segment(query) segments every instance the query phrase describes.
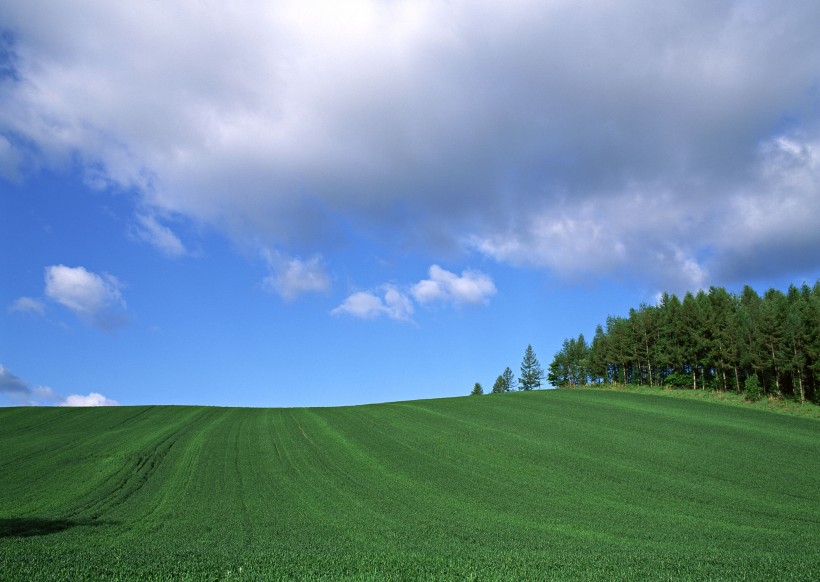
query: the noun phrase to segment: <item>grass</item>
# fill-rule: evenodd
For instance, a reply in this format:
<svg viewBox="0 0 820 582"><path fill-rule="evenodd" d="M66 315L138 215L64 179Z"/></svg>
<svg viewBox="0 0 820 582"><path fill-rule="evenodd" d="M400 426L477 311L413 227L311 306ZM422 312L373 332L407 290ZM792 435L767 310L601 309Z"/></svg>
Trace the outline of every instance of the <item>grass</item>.
<svg viewBox="0 0 820 582"><path fill-rule="evenodd" d="M240 409L197 407L126 407L101 409L21 408L0 410L0 579L51 579L514 579L820 579L820 422L699 401L590 390L556 390L336 408L290 409Z"/></svg>
<svg viewBox="0 0 820 582"><path fill-rule="evenodd" d="M655 386L627 384L596 384L596 385L562 389L581 390L601 390L665 396L724 404L762 411L772 412L813 419L820 420L820 406L809 401L801 403L797 399L780 396L765 396L757 401L748 401L744 394L731 391L698 390Z"/></svg>

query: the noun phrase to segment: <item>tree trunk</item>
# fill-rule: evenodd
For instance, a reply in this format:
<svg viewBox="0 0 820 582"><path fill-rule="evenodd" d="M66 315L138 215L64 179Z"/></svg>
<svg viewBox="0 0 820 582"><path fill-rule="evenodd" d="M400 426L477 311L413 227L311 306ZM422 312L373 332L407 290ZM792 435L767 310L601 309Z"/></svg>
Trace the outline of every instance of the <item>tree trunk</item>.
<svg viewBox="0 0 820 582"><path fill-rule="evenodd" d="M739 382L739 375L737 367L734 367L735 376L736 384L736 389L739 394L741 390Z"/></svg>
<svg viewBox="0 0 820 582"><path fill-rule="evenodd" d="M693 386L693 390L697 390L696 375L696 371L694 367L692 369Z"/></svg>
<svg viewBox="0 0 820 582"><path fill-rule="evenodd" d="M798 368L798 384L800 393L801 405L805 402L805 396L803 384L802 379L802 368Z"/></svg>
<svg viewBox="0 0 820 582"><path fill-rule="evenodd" d="M779 395L781 391L780 388L780 384L779 371L776 362L775 356L774 347L773 343L770 343L770 347L772 356L772 362L775 372L775 376L776 388Z"/></svg>
<svg viewBox="0 0 820 582"><path fill-rule="evenodd" d="M648 333L644 330L645 347L646 351L648 372L649 376L649 383L650 387L653 386L652 369L651 364L651 360L650 351L648 343Z"/></svg>

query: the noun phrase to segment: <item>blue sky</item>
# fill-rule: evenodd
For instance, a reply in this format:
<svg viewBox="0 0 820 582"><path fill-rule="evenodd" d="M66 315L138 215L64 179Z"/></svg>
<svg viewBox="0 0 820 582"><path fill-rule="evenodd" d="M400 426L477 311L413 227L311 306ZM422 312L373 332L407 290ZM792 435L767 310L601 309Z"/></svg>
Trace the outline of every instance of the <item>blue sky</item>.
<svg viewBox="0 0 820 582"><path fill-rule="evenodd" d="M325 406L468 394L476 380L488 388L507 365L516 372L528 342L546 367L563 338L585 332L666 290L680 294L715 285L764 289L816 281L820 272L820 7L816 2L712 1L675 6L652 2L351 2L142 3L82 2L63 9L47 2L0 2L0 405L197 404L248 406Z"/></svg>

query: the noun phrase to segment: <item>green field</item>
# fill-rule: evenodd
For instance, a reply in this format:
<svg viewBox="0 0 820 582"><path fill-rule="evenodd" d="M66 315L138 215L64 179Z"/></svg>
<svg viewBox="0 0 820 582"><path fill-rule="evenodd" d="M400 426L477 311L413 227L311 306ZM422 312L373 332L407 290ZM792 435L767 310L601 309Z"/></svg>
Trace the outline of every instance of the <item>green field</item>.
<svg viewBox="0 0 820 582"><path fill-rule="evenodd" d="M350 407L301 409L249 409L194 407L127 407L100 409L30 408L0 409L0 577L4 579L199 579L344 578L370 579L651 578L820 579L820 425L818 421L696 401L617 392L555 390Z"/></svg>

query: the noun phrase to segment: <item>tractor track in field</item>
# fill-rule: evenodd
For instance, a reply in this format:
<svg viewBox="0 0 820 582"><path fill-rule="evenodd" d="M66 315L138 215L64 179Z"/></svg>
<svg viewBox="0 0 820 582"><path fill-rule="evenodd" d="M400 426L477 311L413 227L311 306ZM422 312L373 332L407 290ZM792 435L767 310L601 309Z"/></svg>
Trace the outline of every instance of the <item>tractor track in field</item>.
<svg viewBox="0 0 820 582"><path fill-rule="evenodd" d="M113 485L106 486L106 492L101 495L98 490L90 501L75 508L65 516L69 518L85 517L95 520L110 512L117 507L124 504L144 487L158 471L169 453L176 444L181 433L187 428L183 425L176 428L163 436L149 452L136 453L136 463L127 463L108 481L117 480Z"/></svg>

